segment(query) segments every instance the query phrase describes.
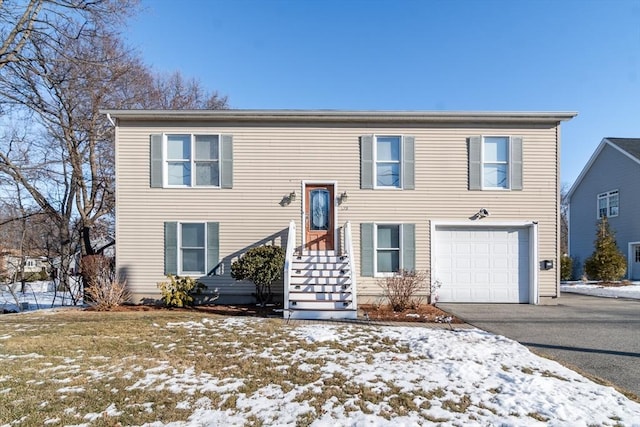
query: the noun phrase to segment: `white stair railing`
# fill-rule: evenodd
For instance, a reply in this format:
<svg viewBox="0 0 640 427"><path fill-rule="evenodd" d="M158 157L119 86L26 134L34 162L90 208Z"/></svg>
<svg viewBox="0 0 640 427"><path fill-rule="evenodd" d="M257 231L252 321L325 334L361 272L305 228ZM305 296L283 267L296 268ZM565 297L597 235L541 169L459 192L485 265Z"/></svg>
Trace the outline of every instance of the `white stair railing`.
<svg viewBox="0 0 640 427"><path fill-rule="evenodd" d="M353 308L357 310L357 291L356 276L354 266L353 246L351 229L351 225L350 221L347 221L343 228L343 240L344 238L343 251L344 251L343 255L347 255L350 277L351 275L351 284L352 304Z"/></svg>
<svg viewBox="0 0 640 427"><path fill-rule="evenodd" d="M296 237L296 228L295 221L291 220L289 224L287 241L285 258L284 273L284 306L285 316L288 312L289 308L289 289L291 280L291 276L293 257L295 251Z"/></svg>

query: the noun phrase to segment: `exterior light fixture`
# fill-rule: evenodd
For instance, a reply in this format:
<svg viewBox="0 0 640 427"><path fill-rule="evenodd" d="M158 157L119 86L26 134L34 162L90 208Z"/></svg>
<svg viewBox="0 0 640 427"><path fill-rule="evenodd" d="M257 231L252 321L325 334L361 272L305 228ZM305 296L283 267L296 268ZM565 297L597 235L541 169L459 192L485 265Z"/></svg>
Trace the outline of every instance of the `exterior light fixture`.
<svg viewBox="0 0 640 427"><path fill-rule="evenodd" d="M348 195L346 191L344 191L344 192L340 194L338 199L338 203L341 204L348 201Z"/></svg>

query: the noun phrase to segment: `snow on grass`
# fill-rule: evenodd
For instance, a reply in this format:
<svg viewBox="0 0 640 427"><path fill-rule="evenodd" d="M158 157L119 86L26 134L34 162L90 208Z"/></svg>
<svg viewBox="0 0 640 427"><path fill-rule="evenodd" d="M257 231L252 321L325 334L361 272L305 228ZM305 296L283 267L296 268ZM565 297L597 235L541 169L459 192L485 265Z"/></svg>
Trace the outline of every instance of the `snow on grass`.
<svg viewBox="0 0 640 427"><path fill-rule="evenodd" d="M447 330L418 327L378 327L351 325L314 324L294 327L283 325L259 351L248 351L256 364L261 359L279 362L286 372L302 371L310 373L308 382L277 381L253 388L248 386L254 373L249 371L236 378L223 378L215 372L203 372L188 366L175 368L162 361L155 367L144 370L143 376L128 387L126 392L151 391L175 395L174 409L186 412L184 420L164 423L160 420L144 423L148 427L170 426L175 427L210 425L240 426L251 424L275 425L348 426L373 425L380 426L421 425L432 423L451 425L557 426L618 425L636 426L640 419L640 405L611 388L596 384L555 362L536 356L517 342L476 329ZM232 329L239 334L261 335L261 323L246 319L220 320L203 319L203 321L173 322L167 326L199 335L204 328L209 338L222 328ZM111 404L101 413L87 413L81 417L88 425L106 417L116 418L128 409ZM67 387L66 392L81 392ZM208 396L220 396L217 402ZM154 404L150 403L145 408L150 411Z"/></svg>
<svg viewBox="0 0 640 427"><path fill-rule="evenodd" d="M146 326L127 316L127 327L121 331L123 344L139 341L129 352L105 353L105 347L114 341L95 333L95 348L79 348L74 338L51 354L43 343L50 339L43 330L33 331L33 342L21 341L21 351L32 354L26 345L42 346L43 359L26 360L5 351L18 337L6 339L0 345L0 363L7 371L2 375L2 399L13 409L24 405L26 396L20 390L28 389L43 397L29 402L33 410L15 411L11 417L0 412L0 425L49 425L129 425L186 427L208 425L241 426L247 425L374 426L422 425L581 426L640 426L640 405L611 388L595 383L553 361L536 356L520 343L476 329L432 329L424 326L402 327L323 323L298 325L265 319L206 317L196 320L188 314L162 321L161 313L151 320L145 315ZM31 371L40 382L27 385L19 381ZM84 334L77 326L70 334ZM87 326L89 334L98 326ZM30 418L43 411L40 419Z"/></svg>
<svg viewBox="0 0 640 427"><path fill-rule="evenodd" d="M640 299L640 282L633 282L629 285L623 286L605 286L601 285L596 282L583 282L567 282L561 284L561 292L574 293L601 297L618 298Z"/></svg>

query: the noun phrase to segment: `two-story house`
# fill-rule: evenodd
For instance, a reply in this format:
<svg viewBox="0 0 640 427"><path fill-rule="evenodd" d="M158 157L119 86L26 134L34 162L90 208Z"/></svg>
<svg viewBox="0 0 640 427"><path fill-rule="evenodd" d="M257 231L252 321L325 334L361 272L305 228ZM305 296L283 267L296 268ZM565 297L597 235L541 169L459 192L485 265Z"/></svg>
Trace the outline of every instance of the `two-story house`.
<svg viewBox="0 0 640 427"><path fill-rule="evenodd" d="M611 229L615 234L618 247L627 258L627 278L640 281L640 138L613 138L609 137L602 140L567 194L569 202L569 253L574 261L574 276L579 277L584 273L584 262L593 252L597 222L606 215Z"/></svg>
<svg viewBox="0 0 640 427"><path fill-rule="evenodd" d="M158 284L169 273L193 276L220 294L219 303L252 302L253 284L232 280L229 264L251 247L266 244L282 245L288 251L283 281L276 290L284 298L285 314L294 317L354 317L359 302L380 300L382 291L377 281L402 270L425 271L441 302L554 303L559 294L558 250L559 226L559 124L576 116L570 112L431 112L219 110L215 111L104 111L116 125L116 214L117 270L126 280L135 301L159 298Z"/></svg>

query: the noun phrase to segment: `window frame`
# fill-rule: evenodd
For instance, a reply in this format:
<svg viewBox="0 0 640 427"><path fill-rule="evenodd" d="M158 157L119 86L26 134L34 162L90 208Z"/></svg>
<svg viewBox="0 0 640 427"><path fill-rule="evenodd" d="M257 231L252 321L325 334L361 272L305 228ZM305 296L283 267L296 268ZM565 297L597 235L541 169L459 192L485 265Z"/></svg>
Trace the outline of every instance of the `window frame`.
<svg viewBox="0 0 640 427"><path fill-rule="evenodd" d="M596 198L596 217L598 220L602 218L600 205L600 201L602 200L606 201L606 212L605 216L608 218L616 217L619 216L620 208L620 199L619 190L615 189L598 194ZM612 205L611 204L611 198L615 195L617 202L616 206L617 210L615 214L611 214Z"/></svg>
<svg viewBox="0 0 640 427"><path fill-rule="evenodd" d="M177 253L177 274L181 276L188 276L203 275L207 274L208 264L207 266L208 252L207 242L208 240L208 229L206 221L177 221L177 231L176 235L177 239L176 245ZM184 247L182 243L183 231L183 224L195 224L202 225L203 229L203 255L204 267L202 271L187 271L183 270L183 249L200 249L200 247Z"/></svg>
<svg viewBox="0 0 640 427"><path fill-rule="evenodd" d="M163 188L222 188L222 133L162 133L162 162ZM190 140L190 159L168 159L168 141L171 136L188 136ZM213 137L217 137L217 159L196 159L196 140L198 136ZM217 185L196 185L197 171L196 165L204 163L211 164L216 162L218 166L217 177ZM169 162L181 162L188 163L190 167L189 184L169 184Z"/></svg>
<svg viewBox="0 0 640 427"><path fill-rule="evenodd" d="M512 189L511 169L512 167L512 137L505 135L482 135L481 139L480 156L481 189L491 191L508 191ZM486 138L506 138L506 161L486 161L485 156ZM506 182L505 186L486 186L485 167L487 165L506 165L505 176Z"/></svg>
<svg viewBox="0 0 640 427"><path fill-rule="evenodd" d="M374 223L373 238L373 269L374 277L392 277L398 274L400 270L402 270L404 264L403 261L403 224L399 223L391 223L384 222L380 223ZM398 240L399 248L380 248L378 245L378 226L398 226ZM393 251L398 250L398 262L399 270L394 272L382 272L378 270L378 250Z"/></svg>
<svg viewBox="0 0 640 427"><path fill-rule="evenodd" d="M399 190L403 190L404 186L403 178L404 172L404 135L373 134L373 188L376 189ZM378 138L398 138L399 161L379 160L378 158ZM391 164L399 164L398 177L398 185L394 186L378 185L378 163Z"/></svg>

